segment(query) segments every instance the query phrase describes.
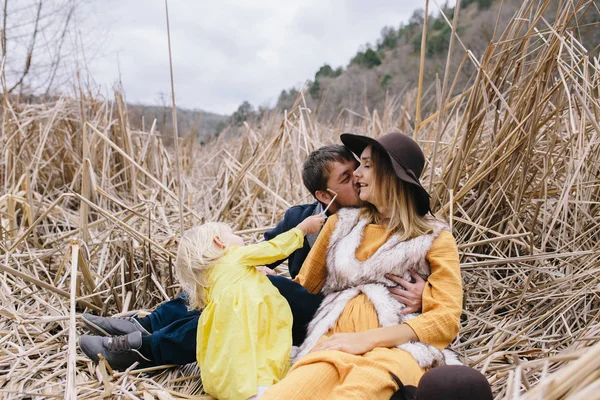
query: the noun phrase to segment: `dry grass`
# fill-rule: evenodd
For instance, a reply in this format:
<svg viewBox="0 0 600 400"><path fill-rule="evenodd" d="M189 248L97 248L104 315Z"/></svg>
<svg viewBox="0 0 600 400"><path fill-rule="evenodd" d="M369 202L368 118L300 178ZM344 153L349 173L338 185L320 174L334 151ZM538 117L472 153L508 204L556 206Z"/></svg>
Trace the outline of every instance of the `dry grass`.
<svg viewBox="0 0 600 400"><path fill-rule="evenodd" d="M130 130L123 98L116 92L114 101L102 101L82 92L77 99L63 98L51 104L22 104L3 98L0 150L0 389L2 398L59 397L185 398L202 393L197 366L114 373L105 363L95 366L75 347L78 315L86 309L113 315L139 309L150 310L179 290L173 279L173 257L180 228L179 189L186 228L206 220L224 220L253 240L282 217L287 206L311 200L300 182L301 164L308 153L323 144L335 141L344 130L377 136L398 127L410 134L415 112L414 92L403 100L391 98L385 110L359 115L360 125L321 126L314 123L301 98L287 114L267 117L257 126L246 126L241 137L223 133L219 139L202 147L191 138L184 138L179 149L183 175L178 189L173 154L164 147L154 127L148 132ZM586 7L597 7L592 0L562 2L552 24L543 15L551 0L529 0L479 60L468 52L466 60L480 67L469 88L453 99L438 84L437 103L445 110L425 117L418 127L418 138L430 160L437 159L435 171L427 167L423 183L431 186L437 212L449 218L460 247L465 293L463 327L453 347L490 379L496 398L598 398L600 348L599 337L600 207L600 63L577 41L576 16Z"/></svg>

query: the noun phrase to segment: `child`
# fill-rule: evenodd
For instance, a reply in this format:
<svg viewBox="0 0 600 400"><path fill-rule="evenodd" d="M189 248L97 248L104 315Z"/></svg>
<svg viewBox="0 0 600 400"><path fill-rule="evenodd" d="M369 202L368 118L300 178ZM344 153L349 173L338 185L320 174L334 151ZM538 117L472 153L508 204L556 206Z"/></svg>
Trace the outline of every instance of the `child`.
<svg viewBox="0 0 600 400"><path fill-rule="evenodd" d="M177 250L176 273L183 288L188 294L188 301L191 309L203 309L198 325L197 346L197 359L205 392L219 399L246 399L259 397L266 388L278 382L287 373L292 343L292 315L288 304L266 277L253 267L272 263L287 256L303 245L304 235L318 233L324 221L323 217L319 215L307 218L295 228L279 235L270 241L245 246L241 237L234 234L229 226L223 223L208 223L186 231Z"/></svg>

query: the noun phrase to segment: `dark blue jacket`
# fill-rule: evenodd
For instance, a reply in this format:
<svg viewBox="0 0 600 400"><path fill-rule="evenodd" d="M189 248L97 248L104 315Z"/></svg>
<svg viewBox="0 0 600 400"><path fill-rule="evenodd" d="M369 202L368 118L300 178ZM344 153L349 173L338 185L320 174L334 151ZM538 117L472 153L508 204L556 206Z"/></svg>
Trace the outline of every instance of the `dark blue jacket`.
<svg viewBox="0 0 600 400"><path fill-rule="evenodd" d="M271 240L276 236L289 230L295 227L306 218L312 215L319 204L317 201L313 203L294 206L290 208L286 211L283 219L271 230L264 233L265 240ZM297 250L290 255L288 264L289 268L289 272L292 279L298 274L310 250L310 245L305 236L303 247ZM267 266L272 269L282 263L285 259L279 261Z"/></svg>

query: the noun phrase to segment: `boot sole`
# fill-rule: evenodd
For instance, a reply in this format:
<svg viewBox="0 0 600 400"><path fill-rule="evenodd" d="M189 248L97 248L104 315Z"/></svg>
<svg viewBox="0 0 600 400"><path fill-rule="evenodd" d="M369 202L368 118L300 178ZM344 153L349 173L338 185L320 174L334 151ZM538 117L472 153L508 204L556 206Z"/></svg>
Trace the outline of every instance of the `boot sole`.
<svg viewBox="0 0 600 400"><path fill-rule="evenodd" d="M92 362L97 363L99 360L97 355L88 355L84 348L81 344L80 338L77 342L77 344L81 352L92 361Z"/></svg>

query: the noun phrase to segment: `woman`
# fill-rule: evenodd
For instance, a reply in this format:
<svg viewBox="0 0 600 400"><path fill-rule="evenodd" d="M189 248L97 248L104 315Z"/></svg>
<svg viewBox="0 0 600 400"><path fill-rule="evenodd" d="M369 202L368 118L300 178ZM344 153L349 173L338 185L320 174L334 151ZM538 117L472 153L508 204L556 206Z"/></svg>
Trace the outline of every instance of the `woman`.
<svg viewBox="0 0 600 400"><path fill-rule="evenodd" d="M453 340L459 329L462 299L462 287L456 242L446 226L435 218L426 216L430 211L428 194L418 181L424 165L424 156L418 145L409 137L399 133L391 133L376 139L344 133L341 137L343 144L361 159L355 175L365 206L358 210L343 211L329 218L296 279L310 292L325 294L325 299L309 328L307 339L300 349L299 359L284 379L265 392L263 399L341 399L366 398L389 399L400 385L416 387L423 373L430 368L447 362L440 351ZM394 273L409 277L411 268L429 277L423 296L422 314L406 320L401 313L402 305L392 299L386 287L394 284L384 274Z"/></svg>

